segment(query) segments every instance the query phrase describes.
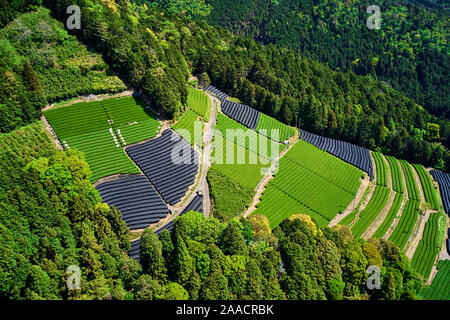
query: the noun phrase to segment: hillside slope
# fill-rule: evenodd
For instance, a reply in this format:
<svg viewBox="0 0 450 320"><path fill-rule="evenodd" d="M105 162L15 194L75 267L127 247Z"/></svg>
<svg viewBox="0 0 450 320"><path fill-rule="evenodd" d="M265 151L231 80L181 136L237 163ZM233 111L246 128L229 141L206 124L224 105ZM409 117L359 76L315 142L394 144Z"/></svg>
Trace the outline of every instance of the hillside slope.
<svg viewBox="0 0 450 320"><path fill-rule="evenodd" d="M105 56L110 65L114 66L129 84L135 86L152 98L156 105L173 117L181 110L180 103L184 103L187 91L184 85L189 71L198 74L204 73L204 77L249 105L288 124L297 125L300 119L302 127L315 133L332 136L373 149L380 146L385 153L444 169L449 162L447 150L441 145L434 143L445 140L448 136L448 122L437 120L413 101L371 76L358 76L351 72L337 72L324 65L299 55L292 51L271 46L263 46L250 39L232 35L228 30L213 28L202 22L196 23L182 16L171 16L156 8L138 7L134 4L126 2L107 7L99 0L98 5L103 8L94 16L90 14L93 3L82 0L78 0L84 18L83 22L86 27L81 31L75 32L82 41L91 45ZM55 1L49 0L45 2L59 19L66 19L65 9L70 1ZM104 22L100 33L98 26L100 20ZM118 42L123 50L117 53Z"/></svg>
<svg viewBox="0 0 450 320"><path fill-rule="evenodd" d="M450 91L448 73L450 65L448 37L448 13L444 10L432 10L410 2L398 0L385 0L374 3L366 0L343 1L339 0L320 1L316 0L292 0L270 1L259 0L241 1L206 0L212 7L211 12L207 19L211 24L227 27L237 33L250 36L265 43L272 43L283 47L290 48L299 53L324 63L336 70L352 70L361 75L374 74L380 79L386 81L409 97L415 100L435 115L450 118L450 101L446 92ZM366 13L368 7L374 4L379 5L381 14L381 30L371 30L365 24L372 13Z"/></svg>

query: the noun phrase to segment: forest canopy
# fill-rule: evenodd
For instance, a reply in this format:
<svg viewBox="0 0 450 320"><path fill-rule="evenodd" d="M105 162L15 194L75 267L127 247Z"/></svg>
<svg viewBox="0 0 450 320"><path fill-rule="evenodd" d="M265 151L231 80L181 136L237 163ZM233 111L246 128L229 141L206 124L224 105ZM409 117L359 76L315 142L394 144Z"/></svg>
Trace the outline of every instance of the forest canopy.
<svg viewBox="0 0 450 320"><path fill-rule="evenodd" d="M448 11L437 8L432 10L417 4L417 2L431 3L434 1L420 1L382 0L375 3L365 0L348 1L334 0L290 0L274 1L256 0L244 1L206 0L213 8L207 19L209 23L230 28L236 33L252 37L266 44L270 43L292 49L300 54L330 66L333 70L352 71L361 75L373 75L420 104L434 115L449 119L450 113L449 87L450 49L448 41ZM379 30L372 30L367 27L366 23L371 14L366 11L370 5L377 5L380 9L381 25Z"/></svg>

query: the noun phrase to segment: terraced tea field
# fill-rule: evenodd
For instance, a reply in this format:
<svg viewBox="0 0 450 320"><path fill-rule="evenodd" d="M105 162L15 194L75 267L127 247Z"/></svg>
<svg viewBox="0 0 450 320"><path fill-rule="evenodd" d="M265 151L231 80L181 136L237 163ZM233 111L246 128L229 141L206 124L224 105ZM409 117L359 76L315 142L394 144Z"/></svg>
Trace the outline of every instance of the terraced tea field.
<svg viewBox="0 0 450 320"><path fill-rule="evenodd" d="M367 205L364 210L360 213L359 218L356 223L351 229L355 237L359 238L368 228L385 206L388 199L390 193L390 189L386 187L381 186L377 186L372 197Z"/></svg>
<svg viewBox="0 0 450 320"><path fill-rule="evenodd" d="M216 128L220 133L224 137L228 140L232 141L241 147L253 152L266 159L272 159L278 155L286 146L278 143L276 143L259 134L255 131L247 128L239 123L222 114L218 114L216 120Z"/></svg>
<svg viewBox="0 0 450 320"><path fill-rule="evenodd" d="M429 276L433 265L440 250L442 242L441 236L445 231L445 223L442 227L442 221L446 217L441 213L434 213L430 215L429 219L426 224L424 229L423 236L416 250L412 260L412 267L418 272L427 280Z"/></svg>
<svg viewBox="0 0 450 320"><path fill-rule="evenodd" d="M373 167L372 160L370 154L370 150L350 143L325 137L310 133L306 131L302 130L300 134L300 138L305 141L313 145L322 150L324 150L338 158L366 172L367 172L372 181L374 177L373 174Z"/></svg>
<svg viewBox="0 0 450 320"><path fill-rule="evenodd" d="M398 245L403 250L410 237L419 215L419 206L420 202L415 200L407 200L406 204L399 222L397 226L392 234L389 239L390 240Z"/></svg>
<svg viewBox="0 0 450 320"><path fill-rule="evenodd" d="M271 167L272 161L286 146L275 142L265 137L224 115L219 113L216 118L214 149L212 154L213 158L213 169L225 175L229 178L250 189L254 189L262 179L267 170Z"/></svg>
<svg viewBox="0 0 450 320"><path fill-rule="evenodd" d="M210 116L212 109L212 103L207 94L201 90L189 86L188 91L188 95L187 104L189 108L185 112L172 127L172 128L188 142L192 145L196 145L201 146L203 141L203 122L207 122L210 120Z"/></svg>
<svg viewBox="0 0 450 320"><path fill-rule="evenodd" d="M321 226L326 226L329 221L314 211L305 206L294 198L280 190L275 186L271 186L262 194L261 201L257 208L252 214L259 214L267 216L269 219L270 227L274 228L290 215L295 214L306 214L310 216Z"/></svg>
<svg viewBox="0 0 450 320"><path fill-rule="evenodd" d="M199 114L189 108L184 114L171 128L178 133L183 139L192 145L196 144L201 146L202 142L203 135L203 125L199 118Z"/></svg>
<svg viewBox="0 0 450 320"><path fill-rule="evenodd" d="M376 186L366 206L362 209L357 209L340 221L340 225L345 225L351 227L352 232L355 237L359 238L366 232L388 203L389 198L391 194L391 190L388 186L388 177L391 171L382 154L378 152L373 152L372 155L374 160L376 171ZM393 204L384 220L382 223L383 228L379 233L383 230L387 231L391 224L390 223L395 217L402 202L402 197L395 196Z"/></svg>
<svg viewBox="0 0 450 320"><path fill-rule="evenodd" d="M387 187L388 185L388 176L390 172L390 171L384 160L384 158L382 154L378 152L372 152L374 159L376 167L376 175L377 173L376 181L377 185Z"/></svg>
<svg viewBox="0 0 450 320"><path fill-rule="evenodd" d="M212 157L211 161L212 165L208 174L208 179L211 189L212 201L214 201L217 212L221 217L230 217L240 213L249 206L256 188L269 169L277 167L272 161L286 146L275 142L247 127L220 113L216 117ZM229 194L233 194L236 199L230 198Z"/></svg>
<svg viewBox="0 0 450 320"><path fill-rule="evenodd" d="M375 238L381 239L387 233L389 229L392 225L399 211L404 198L404 195L398 192L395 196L393 203L386 217L382 223L378 228L372 237Z"/></svg>
<svg viewBox="0 0 450 320"><path fill-rule="evenodd" d="M345 218L341 220L339 224L341 225L350 226L356 219L358 215L358 210L353 210L355 211L350 212Z"/></svg>
<svg viewBox="0 0 450 320"><path fill-rule="evenodd" d="M150 110L145 109L145 104L141 98L137 97L124 97L126 98L114 99L109 99L101 101L108 117L111 121L111 124L119 137L122 136L125 142L124 145L130 145L145 140L153 138L160 132L161 124Z"/></svg>
<svg viewBox="0 0 450 320"><path fill-rule="evenodd" d="M393 157L387 156L387 164L384 160L382 154L377 152L372 153L376 168L376 187L367 205L360 213L353 212L339 223L343 225L351 226L354 236L361 237L368 229L386 206L389 205L387 213L383 221L380 221L376 231L370 236L373 238L385 238L389 231L393 229L393 233L389 232L390 236L390 240L398 244L400 248L404 248L410 236L418 217L420 202L418 180L415 179L413 169L409 163L403 160L399 161ZM433 191L432 182L429 175L423 167L415 165L417 171L427 199L431 204L438 205L433 198ZM403 181L403 174L405 178L408 195L406 199L403 193L405 189ZM392 190L387 188L389 174L392 179ZM388 202L390 193L394 198ZM396 219L400 215L398 224L396 224ZM395 191L395 196L390 192ZM402 208L403 202L406 205Z"/></svg>
<svg viewBox="0 0 450 320"><path fill-rule="evenodd" d="M62 142L70 137L102 130L108 130L111 126L108 120L109 120L100 102L96 101L95 102L83 103L79 103L64 107L49 110L45 112L45 116L58 136L59 140Z"/></svg>
<svg viewBox="0 0 450 320"><path fill-rule="evenodd" d="M429 203L432 209L437 210L438 210L440 206L439 203L436 192L433 186L431 178L429 174L426 170L422 165L414 164L413 166L417 172L419 176L423 189L425 198L428 203Z"/></svg>
<svg viewBox="0 0 450 320"><path fill-rule="evenodd" d="M212 108L212 103L207 94L201 90L195 88L189 87L188 92L187 105L200 116L203 117L205 122L209 121Z"/></svg>
<svg viewBox="0 0 450 320"><path fill-rule="evenodd" d="M349 193L356 194L360 184L359 180L362 174L362 172L350 165L348 165L336 158L331 156L324 152L319 150L312 145L303 141L298 141L296 145L286 154L286 157L300 166L307 168L312 172ZM307 156L310 154L315 156Z"/></svg>
<svg viewBox="0 0 450 320"><path fill-rule="evenodd" d="M155 137L160 129L160 122L149 112L144 110L142 101L138 98L131 97L73 104L69 106L46 111L45 115L65 149L75 148L83 152L92 172L91 183L107 176L118 174L139 174L139 170L125 154L122 147L126 145Z"/></svg>
<svg viewBox="0 0 450 320"><path fill-rule="evenodd" d="M216 131L214 145L214 149L212 153L213 160L213 164L212 168L223 174L233 180L250 189L255 189L257 185L264 175L262 168L270 168L270 161L264 158L259 156L254 152L231 141L221 135L220 131Z"/></svg>
<svg viewBox="0 0 450 320"><path fill-rule="evenodd" d="M266 136L271 139L274 139L278 142L282 142L288 140L293 136L295 132L293 128L289 127L277 120L262 113L260 113L259 121L256 127L256 131ZM278 137L275 139L273 135L274 131L272 130L278 130Z"/></svg>
<svg viewBox="0 0 450 320"><path fill-rule="evenodd" d="M386 158L389 164L391 171L392 182L392 186L393 190L400 193L404 193L404 188L402 180L402 173L401 168L397 159L391 156L386 156Z"/></svg>
<svg viewBox="0 0 450 320"><path fill-rule="evenodd" d="M402 167L403 171L406 181L406 183L408 194L409 199L416 200L420 201L420 198L418 189L414 176L411 166L407 161L403 160L399 160Z"/></svg>
<svg viewBox="0 0 450 320"><path fill-rule="evenodd" d="M293 214L300 213L310 214L320 226L324 226L340 212L344 210L353 199L359 187L361 171L303 141L298 141L286 154L280 161L278 171L265 190L254 214L260 213L267 216L271 225L275 225L285 218ZM275 194L280 192L271 191L275 188L297 202L289 201L290 205L286 204L283 197L276 198ZM277 205L280 209L276 211L269 210Z"/></svg>
<svg viewBox="0 0 450 320"><path fill-rule="evenodd" d="M425 299L432 300L450 300L450 260L440 260L437 267L438 272L432 283L430 287L423 290L422 295Z"/></svg>
<svg viewBox="0 0 450 320"><path fill-rule="evenodd" d="M103 130L79 135L67 138L64 143L67 148L75 148L84 152L86 160L92 172L91 182L94 182L103 177L106 177L115 174L140 174L139 170L123 151L121 145L117 146L113 139L112 133L109 130L105 129Z"/></svg>

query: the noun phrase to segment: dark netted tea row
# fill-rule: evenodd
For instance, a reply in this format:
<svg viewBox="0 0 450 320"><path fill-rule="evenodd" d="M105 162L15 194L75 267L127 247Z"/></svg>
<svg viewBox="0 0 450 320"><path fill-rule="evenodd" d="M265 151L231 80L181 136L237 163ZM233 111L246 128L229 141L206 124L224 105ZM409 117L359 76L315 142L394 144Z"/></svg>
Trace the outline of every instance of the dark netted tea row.
<svg viewBox="0 0 450 320"><path fill-rule="evenodd" d="M180 216L185 214L190 211L194 211L198 212L203 213L203 196L201 196L197 195L189 204L183 211L180 215ZM172 230L174 226L174 222L172 221L160 229L155 232L158 236L159 235L165 230L172 231Z"/></svg>
<svg viewBox="0 0 450 320"><path fill-rule="evenodd" d="M370 150L350 143L325 137L313 134L302 130L301 133L300 138L305 141L312 144L318 148L326 151L331 154L356 167L368 173L372 181L373 179L373 166L372 161L370 155Z"/></svg>
<svg viewBox="0 0 450 320"><path fill-rule="evenodd" d="M221 101L223 101L227 99L228 95L224 93L218 89L213 86L209 86L207 87L202 87L202 89L213 94Z"/></svg>
<svg viewBox="0 0 450 320"><path fill-rule="evenodd" d="M257 126L259 120L260 114L257 110L251 108L245 105L234 102L228 100L224 100L221 108L223 113L232 119L251 129L255 130Z"/></svg>
<svg viewBox="0 0 450 320"><path fill-rule="evenodd" d="M102 183L96 187L100 194L104 202L111 206L115 206L120 211L125 222L130 229L139 229L148 227L151 224L159 222L161 219L166 217L169 211L164 202L144 175L124 177L114 181Z"/></svg>
<svg viewBox="0 0 450 320"><path fill-rule="evenodd" d="M171 205L175 204L181 200L195 180L199 167L199 154L187 143L171 130L167 130L159 137L142 144L127 148L126 151L131 158L148 178L165 201Z"/></svg>
<svg viewBox="0 0 450 320"><path fill-rule="evenodd" d="M140 261L140 239L138 239L133 241L132 240L130 250L128 251L129 257L138 261Z"/></svg>

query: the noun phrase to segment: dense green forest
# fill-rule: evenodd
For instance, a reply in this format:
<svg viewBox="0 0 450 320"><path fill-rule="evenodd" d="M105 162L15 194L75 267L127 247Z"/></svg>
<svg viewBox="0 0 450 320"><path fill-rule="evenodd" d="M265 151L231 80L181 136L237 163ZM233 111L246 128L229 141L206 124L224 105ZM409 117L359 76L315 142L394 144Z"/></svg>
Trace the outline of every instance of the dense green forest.
<svg viewBox="0 0 450 320"><path fill-rule="evenodd" d="M450 53L448 40L449 14L444 10L430 10L421 6L399 0L382 0L375 3L364 0L343 1L339 0L291 0L271 1L259 0L241 1L205 0L213 7L207 19L211 24L230 27L234 32L250 36L265 43L272 43L283 47L290 48L303 55L326 64L335 70L351 70L362 75L372 74L419 103L435 115L450 118L450 99L447 94L450 90L448 71L450 67ZM374 4L379 6L381 11L381 29L371 31L365 24L371 13L366 12L367 7Z"/></svg>
<svg viewBox="0 0 450 320"><path fill-rule="evenodd" d="M94 52L83 45L73 36L69 36L63 24L52 18L48 9L40 8L36 11L24 14L0 30L0 72L3 76L0 80L1 84L0 107L0 132L7 132L39 118L41 114L40 110L49 103L82 95L124 91L127 87L118 77L112 74L111 70L99 54Z"/></svg>
<svg viewBox="0 0 450 320"><path fill-rule="evenodd" d="M13 1L4 1L0 2L0 28L3 28L8 23L22 13L34 10L42 4L42 0L17 0Z"/></svg>
<svg viewBox="0 0 450 320"><path fill-rule="evenodd" d="M443 9L448 10L450 7L449 2L445 0L409 0L409 2L416 4L420 4L426 7L439 9Z"/></svg>
<svg viewBox="0 0 450 320"><path fill-rule="evenodd" d="M26 56L35 71L48 101L51 102L82 95L124 91L126 88L123 82L117 77L103 60L100 54L94 52L83 45L73 36L68 35L67 31L63 24L52 18L48 9L40 8L36 12L25 14L16 19L0 32L0 36L15 49L17 54L24 60Z"/></svg>
<svg viewBox="0 0 450 320"><path fill-rule="evenodd" d="M16 50L7 40L0 38L0 132L8 132L23 125L30 123L40 117L42 108L46 105L47 101L42 87L34 69L25 58L17 54Z"/></svg>
<svg viewBox="0 0 450 320"><path fill-rule="evenodd" d="M119 212L102 203L98 193L89 181L90 172L87 164L79 153L74 151L66 152L58 151L42 127L42 123L39 122L0 137L0 174L2 182L0 186L0 239L2 248L0 262L0 296L15 299L46 299L69 298L100 299L108 293L115 298L123 298L123 284L120 279L126 276L124 266L136 264L122 253L129 248L128 229ZM82 270L82 292L68 291L65 281L67 277L65 271L69 265L78 265Z"/></svg>
<svg viewBox="0 0 450 320"><path fill-rule="evenodd" d="M129 245L128 229L116 209L100 203L99 194L89 182L89 169L81 154L74 151L67 152L57 151L41 124L37 123L0 136L0 173L2 183L0 187L0 243L2 248L0 256L0 297L18 299L342 299L414 299L421 288L421 281L411 270L409 262L396 245L389 242L354 240L348 228L320 230L308 216L299 216L295 219L285 221L272 232L265 216L255 216L247 220L232 219L228 222L221 222L216 218L192 212L179 218L172 233L165 231L158 237L149 229L142 234L140 263L127 257ZM382 275L382 290L369 291L366 285L366 270L369 265L380 266ZM67 267L78 264L81 270L81 290L67 290Z"/></svg>

